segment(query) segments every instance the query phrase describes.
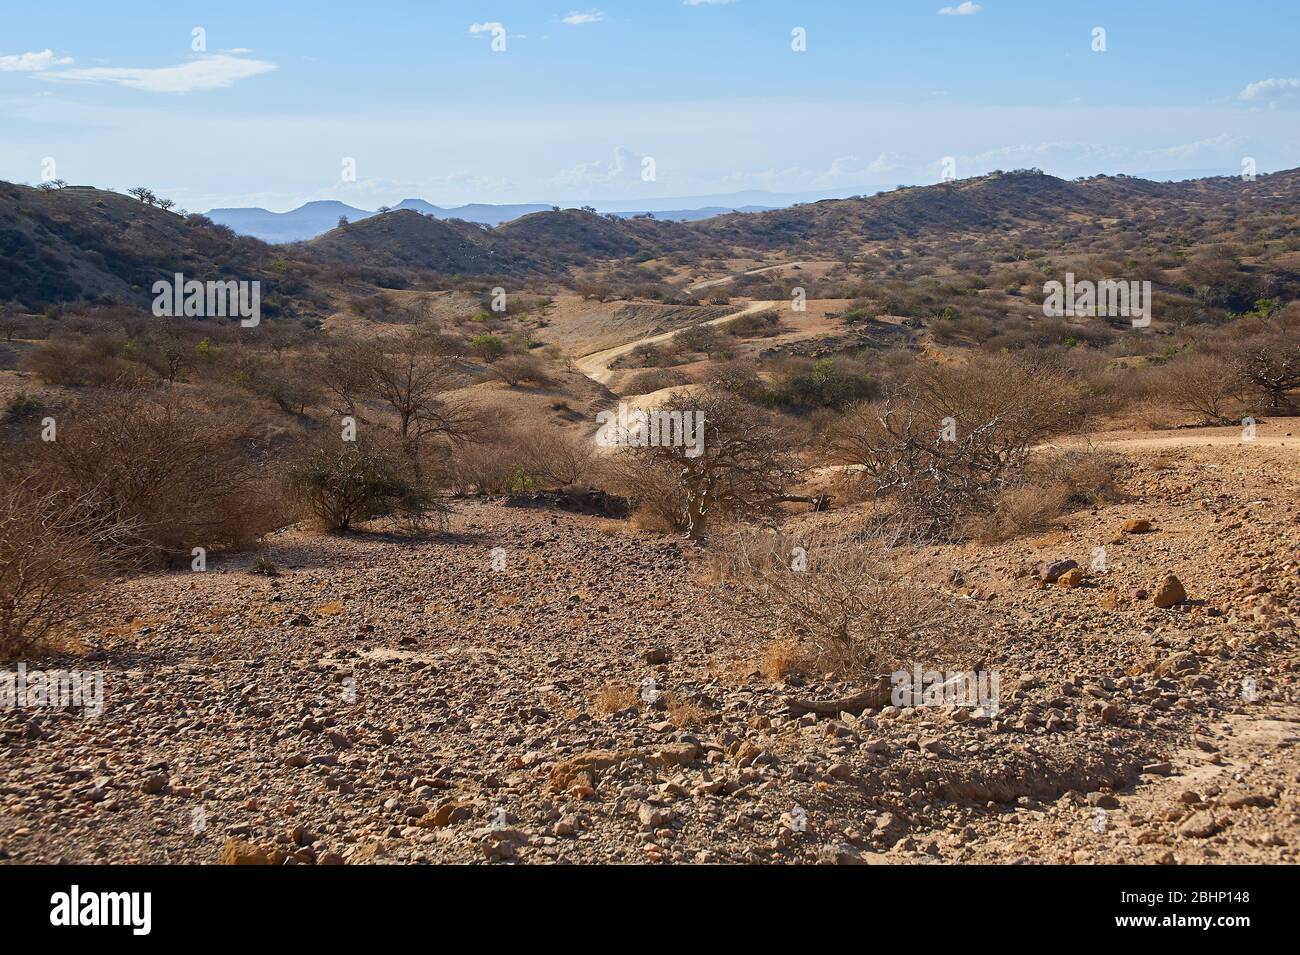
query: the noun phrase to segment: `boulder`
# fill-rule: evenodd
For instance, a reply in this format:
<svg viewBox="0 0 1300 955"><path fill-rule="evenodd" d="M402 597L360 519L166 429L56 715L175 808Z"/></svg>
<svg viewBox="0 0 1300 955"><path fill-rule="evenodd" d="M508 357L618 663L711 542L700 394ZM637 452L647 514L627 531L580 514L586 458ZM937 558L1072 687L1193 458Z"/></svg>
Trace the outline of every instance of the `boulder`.
<svg viewBox="0 0 1300 955"><path fill-rule="evenodd" d="M1067 559L1044 562L1038 567L1038 575L1040 580L1046 583L1055 583L1062 575L1079 567L1076 561Z"/></svg>
<svg viewBox="0 0 1300 955"><path fill-rule="evenodd" d="M1187 595L1183 585L1176 575L1169 573L1155 590L1153 601L1158 608L1170 608L1187 600Z"/></svg>

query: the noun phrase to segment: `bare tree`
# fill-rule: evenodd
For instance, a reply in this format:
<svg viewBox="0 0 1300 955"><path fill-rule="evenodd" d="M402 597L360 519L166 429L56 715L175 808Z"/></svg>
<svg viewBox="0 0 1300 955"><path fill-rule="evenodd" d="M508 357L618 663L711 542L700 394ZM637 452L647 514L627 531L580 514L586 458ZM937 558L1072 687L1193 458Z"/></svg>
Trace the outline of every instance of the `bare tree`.
<svg viewBox="0 0 1300 955"><path fill-rule="evenodd" d="M193 342L173 329L168 329L155 339L145 357L146 362L163 378L170 384L174 385L182 369L192 366L195 358Z"/></svg>
<svg viewBox="0 0 1300 955"><path fill-rule="evenodd" d="M1161 389L1172 406L1183 413L1198 416L1200 424L1229 424L1232 420L1227 412L1243 397L1244 386L1240 376L1230 362L1216 356L1207 354L1195 354L1174 361L1164 368L1161 377Z"/></svg>
<svg viewBox="0 0 1300 955"><path fill-rule="evenodd" d="M1285 329L1259 335L1241 344L1236 350L1234 361L1240 378L1264 394L1269 411L1278 411L1288 406L1287 392L1300 388L1300 334Z"/></svg>
<svg viewBox="0 0 1300 955"><path fill-rule="evenodd" d="M462 383L463 377L454 367L440 342L412 332L393 343L387 342L360 350L368 391L388 406L397 417L397 431L408 449L414 449L424 437L437 434L451 439L471 438L477 418L466 404L445 394Z"/></svg>
<svg viewBox="0 0 1300 955"><path fill-rule="evenodd" d="M772 514L784 502L809 500L788 493L800 472L792 434L772 422L770 413L725 392L709 390L698 392L673 392L656 410L662 422L682 421L684 438L692 423L701 422L698 445L688 441L663 440L667 425L662 426L659 445L631 446L627 449L633 458L653 467L665 465L675 473L675 487L685 528L693 540L704 540L711 520L720 514L748 520Z"/></svg>
<svg viewBox="0 0 1300 955"><path fill-rule="evenodd" d="M999 492L1020 479L1032 448L1052 435L1066 430L1079 419L1077 387L1069 376L1050 367L999 356L973 359L963 366L926 367L880 402L853 406L827 433L826 446L831 464L843 466L851 477L866 481L873 494L892 496L909 516L934 533L952 534L966 516L991 509Z"/></svg>
<svg viewBox="0 0 1300 955"><path fill-rule="evenodd" d="M314 371L326 391L331 397L334 412L341 416L356 416L359 402L364 400L368 392L369 378L367 373L370 362L369 346L350 339L331 341L327 346L324 355L317 363Z"/></svg>

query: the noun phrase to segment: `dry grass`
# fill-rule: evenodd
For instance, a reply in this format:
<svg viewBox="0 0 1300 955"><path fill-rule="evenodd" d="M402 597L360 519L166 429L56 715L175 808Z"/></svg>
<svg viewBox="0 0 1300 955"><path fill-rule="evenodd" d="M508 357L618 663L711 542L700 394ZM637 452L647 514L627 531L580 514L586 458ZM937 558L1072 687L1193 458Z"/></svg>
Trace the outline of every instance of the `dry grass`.
<svg viewBox="0 0 1300 955"><path fill-rule="evenodd" d="M1036 453L1026 467L1023 481L1006 487L995 496L992 511L971 516L963 526L963 535L985 543L995 543L1045 531L1053 527L1059 518L1077 508L1113 503L1125 499L1119 484L1120 457L1113 453L1104 453L1091 448Z"/></svg>
<svg viewBox="0 0 1300 955"><path fill-rule="evenodd" d="M607 716L638 705L638 697L634 689L626 686L612 683L603 686L596 692L592 699L592 706L599 715Z"/></svg>
<svg viewBox="0 0 1300 955"><path fill-rule="evenodd" d="M676 694L668 693L664 698L669 719L676 727L684 729L701 725L708 720L711 712L692 700L686 699Z"/></svg>
<svg viewBox="0 0 1300 955"><path fill-rule="evenodd" d="M996 543L1044 531L1052 527L1060 516L1067 510L1070 497L1070 487L1054 482L1046 485L1026 484L1009 487L996 497L993 512L974 516L967 521L963 529L964 535L984 543Z"/></svg>
<svg viewBox="0 0 1300 955"><path fill-rule="evenodd" d="M763 654L761 668L764 675L774 682L782 682L789 676L807 677L817 672L816 661L807 651L796 644L787 640L777 640L768 645Z"/></svg>

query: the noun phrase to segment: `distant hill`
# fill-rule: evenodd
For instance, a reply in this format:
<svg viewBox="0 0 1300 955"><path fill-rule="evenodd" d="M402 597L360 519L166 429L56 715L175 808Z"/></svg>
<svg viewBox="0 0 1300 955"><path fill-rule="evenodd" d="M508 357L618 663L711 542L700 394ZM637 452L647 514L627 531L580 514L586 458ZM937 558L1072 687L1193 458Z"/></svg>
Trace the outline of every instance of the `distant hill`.
<svg viewBox="0 0 1300 955"><path fill-rule="evenodd" d="M517 275L541 269L542 264L513 248L491 229L478 224L455 220L442 220L408 209L394 210L336 228L312 240L288 247L286 251L319 262L335 262L349 265L392 270L416 270L448 275Z"/></svg>
<svg viewBox="0 0 1300 955"><path fill-rule="evenodd" d="M261 208L215 208L205 214L215 222L227 226L242 235L247 235L275 244L305 241L320 236L337 227L341 216L354 223L373 216L377 212L361 209L335 200L318 200L281 214ZM542 203L508 204L475 203L449 207L441 207L418 198L407 198L391 208L409 210L443 220L454 219L494 226L532 214L552 211L556 206ZM660 211L644 209L613 212L624 219L651 214L664 221L694 221L726 213L763 211L773 207L756 205L712 206Z"/></svg>
<svg viewBox="0 0 1300 955"><path fill-rule="evenodd" d="M667 210L644 210L633 212L618 212L612 213L622 218L632 218L650 216L656 219L682 222L695 221L731 213L747 213L769 211L774 207L768 206L746 205L735 207L711 206L693 209Z"/></svg>
<svg viewBox="0 0 1300 955"><path fill-rule="evenodd" d="M373 211L363 210L335 200L316 200L282 214L259 208L217 208L206 213L215 222L227 226L242 235L248 235L269 243L287 243L305 241L322 235L336 228L341 217L355 223L377 214ZM440 207L420 199L408 198L392 208L410 210L444 220L456 219L494 226L526 214L552 209L550 205L538 204L495 205L478 203L453 207Z"/></svg>
<svg viewBox="0 0 1300 955"><path fill-rule="evenodd" d="M352 281L404 288L434 277L519 277L565 283L584 270L603 271L633 285L662 274L664 260L681 267L706 258L843 258L872 245L938 240L950 244L1006 233L1028 248L1065 249L1083 232L1119 222L1137 238L1148 225L1177 230L1181 242L1216 241L1243 222L1258 222L1258 229L1282 230L1300 205L1300 169L1263 175L1250 182L1227 176L1177 182L1156 182L1121 175L1066 180L1027 170L759 212L733 212L693 221L619 216L576 209L534 211L494 226L438 216L415 198L388 213L355 215L359 211L338 202L313 202L290 214L328 224L321 236L274 247L198 215L183 217L108 191L77 187L49 191L0 182L0 300L16 298L30 308L79 299L148 303L151 283L178 271L199 279L265 279L272 302L324 297L331 282ZM351 212L349 224L339 229L338 218Z"/></svg>
<svg viewBox="0 0 1300 955"><path fill-rule="evenodd" d="M299 241L317 236L336 227L343 216L354 222L375 214L331 199L308 202L299 208L283 213L276 213L260 208L222 208L210 210L206 215L216 223L227 226L241 235L251 236L269 243L283 243Z"/></svg>
<svg viewBox="0 0 1300 955"><path fill-rule="evenodd" d="M419 199L404 199L393 208L400 209L408 209L440 219L455 219L494 226L531 213L551 210L553 206L545 204L530 204L498 205L479 203L470 204L453 207L440 207Z"/></svg>

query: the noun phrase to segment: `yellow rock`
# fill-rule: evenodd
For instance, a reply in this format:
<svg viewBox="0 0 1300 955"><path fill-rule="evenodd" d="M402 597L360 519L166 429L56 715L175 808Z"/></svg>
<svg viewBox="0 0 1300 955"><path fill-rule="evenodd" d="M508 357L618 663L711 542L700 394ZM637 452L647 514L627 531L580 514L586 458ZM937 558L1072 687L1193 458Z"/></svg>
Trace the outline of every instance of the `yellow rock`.
<svg viewBox="0 0 1300 955"><path fill-rule="evenodd" d="M1057 583L1059 587L1067 589L1072 589L1080 586L1083 580L1083 572L1078 568L1074 568L1061 575L1058 579Z"/></svg>

